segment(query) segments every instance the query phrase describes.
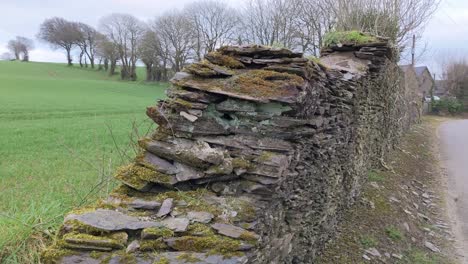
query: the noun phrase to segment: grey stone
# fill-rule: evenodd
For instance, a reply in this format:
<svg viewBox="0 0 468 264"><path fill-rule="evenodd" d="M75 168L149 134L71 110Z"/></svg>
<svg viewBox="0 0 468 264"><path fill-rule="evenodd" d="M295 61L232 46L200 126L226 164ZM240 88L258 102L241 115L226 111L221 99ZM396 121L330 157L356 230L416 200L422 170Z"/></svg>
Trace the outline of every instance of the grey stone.
<svg viewBox="0 0 468 264"><path fill-rule="evenodd" d="M161 203L160 203L156 201L149 201L141 199L134 199L126 205L135 209L156 210L154 209L156 209L161 206Z"/></svg>
<svg viewBox="0 0 468 264"><path fill-rule="evenodd" d="M239 227L232 225L220 223L216 223L210 226L218 232L218 233L229 237L236 238L240 238L242 235L249 234L255 237L258 237L255 233L251 232Z"/></svg>
<svg viewBox="0 0 468 264"><path fill-rule="evenodd" d="M181 111L180 113L180 117L181 116L185 118L191 122L195 122L198 118L197 116L193 115L190 114L184 111Z"/></svg>
<svg viewBox="0 0 468 264"><path fill-rule="evenodd" d="M189 219L185 218L167 218L160 222L164 225L164 226L174 231L175 232L185 232L190 222Z"/></svg>
<svg viewBox="0 0 468 264"><path fill-rule="evenodd" d="M182 182L195 179L199 179L205 177L205 173L185 164L177 162L174 162L175 166L177 169L176 177L179 182Z"/></svg>
<svg viewBox="0 0 468 264"><path fill-rule="evenodd" d="M137 251L140 247L140 244L138 240L135 240L133 241L128 245L126 249L126 253L133 253Z"/></svg>
<svg viewBox="0 0 468 264"><path fill-rule="evenodd" d="M424 246L428 248L429 249L434 252L439 253L441 252L440 249L430 242L428 241L427 240L424 244Z"/></svg>
<svg viewBox="0 0 468 264"><path fill-rule="evenodd" d="M162 173L172 175L176 173L176 167L171 163L166 160L159 157L149 152L145 152L144 156L142 161L143 165L148 165L158 171Z"/></svg>
<svg viewBox="0 0 468 264"><path fill-rule="evenodd" d="M158 217L162 217L168 215L172 210L173 203L173 199L172 198L168 198L164 200L157 214L155 215Z"/></svg>
<svg viewBox="0 0 468 264"><path fill-rule="evenodd" d="M191 211L187 213L187 218L192 222L209 223L213 219L214 215L208 212L201 212L195 211Z"/></svg>
<svg viewBox="0 0 468 264"><path fill-rule="evenodd" d="M364 251L366 252L366 253L370 255L376 257L380 257L378 258L382 257L382 256L379 251L375 248L370 248Z"/></svg>
<svg viewBox="0 0 468 264"><path fill-rule="evenodd" d="M107 231L133 230L137 230L142 229L149 227L157 227L162 225L158 222L148 221L142 221L136 217L126 215L117 211L101 209L97 209L96 211L89 212L78 215L73 214L69 215L65 218L65 221L76 220L86 225L99 229Z"/></svg>

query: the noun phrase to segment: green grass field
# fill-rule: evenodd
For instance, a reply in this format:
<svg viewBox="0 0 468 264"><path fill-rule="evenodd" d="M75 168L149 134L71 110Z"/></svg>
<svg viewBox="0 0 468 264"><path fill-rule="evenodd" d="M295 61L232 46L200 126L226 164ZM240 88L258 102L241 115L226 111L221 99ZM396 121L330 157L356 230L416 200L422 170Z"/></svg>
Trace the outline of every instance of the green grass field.
<svg viewBox="0 0 468 264"><path fill-rule="evenodd" d="M115 167L127 159L122 150L130 151L135 123L140 134L145 134L153 124L145 117L145 107L154 104L155 100L163 97L167 84L151 84L122 82L118 80L118 76L108 77L105 73L76 67L69 68L62 64L6 62L0 60L0 263L38 263L38 251L47 241L47 236L53 235L54 230L63 220L63 214L86 201L92 201L99 195L105 194L112 185L108 180Z"/></svg>

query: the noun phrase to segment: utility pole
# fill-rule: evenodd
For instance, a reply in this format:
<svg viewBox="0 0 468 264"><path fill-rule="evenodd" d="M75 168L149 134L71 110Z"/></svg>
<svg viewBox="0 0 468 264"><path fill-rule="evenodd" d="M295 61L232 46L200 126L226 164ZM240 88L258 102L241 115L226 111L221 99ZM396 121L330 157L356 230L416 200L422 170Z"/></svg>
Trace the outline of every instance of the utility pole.
<svg viewBox="0 0 468 264"><path fill-rule="evenodd" d="M411 64L414 68L415 64L415 53L416 39L415 35L413 35L412 48L412 62Z"/></svg>

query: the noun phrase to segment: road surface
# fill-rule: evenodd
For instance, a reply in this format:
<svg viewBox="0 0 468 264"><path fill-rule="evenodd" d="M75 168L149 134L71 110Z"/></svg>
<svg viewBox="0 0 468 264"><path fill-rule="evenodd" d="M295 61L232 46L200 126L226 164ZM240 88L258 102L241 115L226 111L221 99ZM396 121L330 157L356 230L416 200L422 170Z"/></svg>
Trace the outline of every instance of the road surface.
<svg viewBox="0 0 468 264"><path fill-rule="evenodd" d="M448 178L447 179L449 212L451 215L454 227L454 232L459 242L460 252L457 254L461 255L464 264L468 264L468 120L457 120L444 123L440 126L439 131L443 164L446 169Z"/></svg>

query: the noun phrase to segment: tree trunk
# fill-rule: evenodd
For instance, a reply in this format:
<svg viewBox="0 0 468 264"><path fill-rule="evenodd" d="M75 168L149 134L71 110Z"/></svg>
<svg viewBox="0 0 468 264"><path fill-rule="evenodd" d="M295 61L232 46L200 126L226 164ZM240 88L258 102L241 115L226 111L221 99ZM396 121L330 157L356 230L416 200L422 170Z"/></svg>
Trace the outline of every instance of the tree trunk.
<svg viewBox="0 0 468 264"><path fill-rule="evenodd" d="M145 65L146 67L146 81L148 82L152 82L153 80L153 67L152 63L149 63Z"/></svg>
<svg viewBox="0 0 468 264"><path fill-rule="evenodd" d="M95 67L94 58L90 57L92 58L88 58L90 59L90 64L92 69L96 68Z"/></svg>
<svg viewBox="0 0 468 264"><path fill-rule="evenodd" d="M83 63L82 62L83 56L83 52L82 50L79 56L79 63L81 68L83 68Z"/></svg>
<svg viewBox="0 0 468 264"><path fill-rule="evenodd" d="M101 71L103 69L102 62L102 58L100 58L98 64L98 71Z"/></svg>
<svg viewBox="0 0 468 264"><path fill-rule="evenodd" d="M111 60L111 62L109 71L109 75L112 76L115 74L116 66L117 61L115 59Z"/></svg>
<svg viewBox="0 0 468 264"><path fill-rule="evenodd" d="M73 65L72 62L71 51L71 47L67 48L66 47L67 56L68 66L72 66Z"/></svg>
<svg viewBox="0 0 468 264"><path fill-rule="evenodd" d="M106 58L104 60L104 70L107 71L108 71L109 65L109 60L110 59Z"/></svg>

